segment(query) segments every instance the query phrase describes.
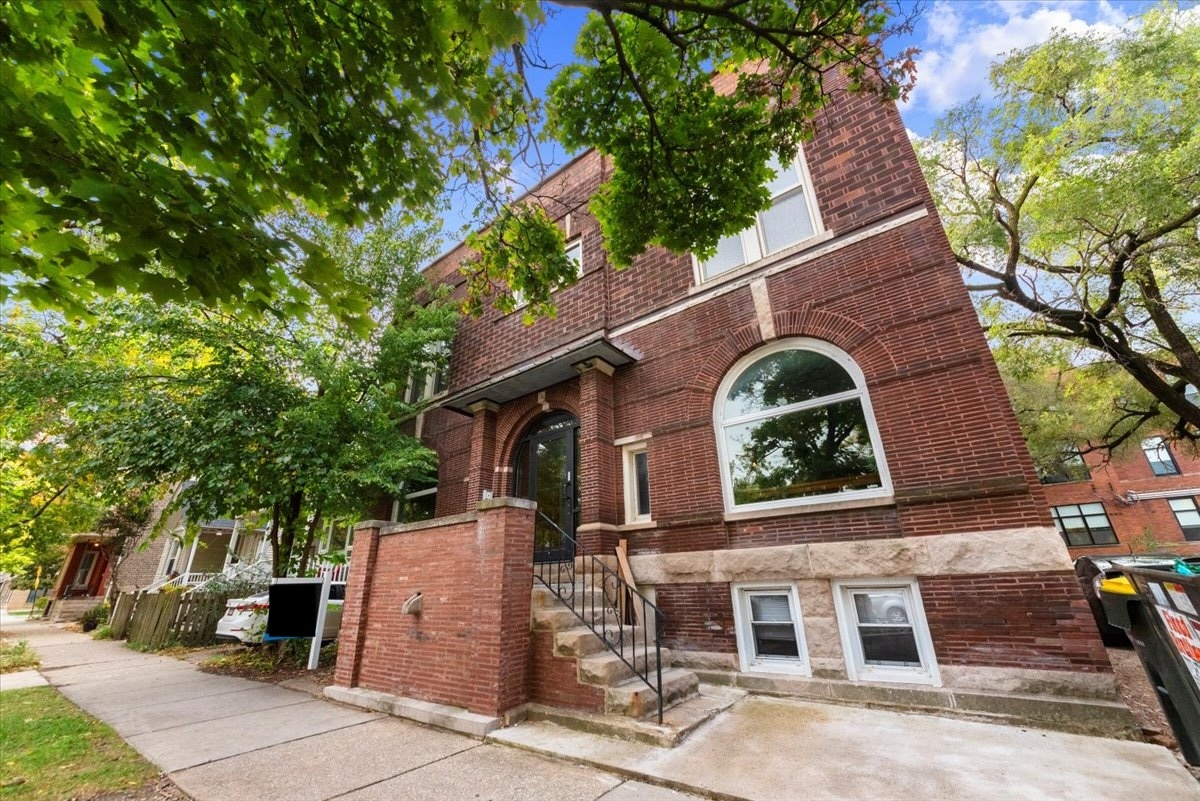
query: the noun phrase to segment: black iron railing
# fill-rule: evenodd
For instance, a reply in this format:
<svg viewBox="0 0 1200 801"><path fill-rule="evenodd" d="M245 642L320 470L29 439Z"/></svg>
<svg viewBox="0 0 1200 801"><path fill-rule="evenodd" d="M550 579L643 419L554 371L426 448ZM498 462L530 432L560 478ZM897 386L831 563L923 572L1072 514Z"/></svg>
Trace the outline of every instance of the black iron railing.
<svg viewBox="0 0 1200 801"><path fill-rule="evenodd" d="M574 547L574 559L534 562L534 577L543 584L586 625L596 634L609 650L619 658L657 697L659 724L663 718L663 701L660 633L665 623L665 618L655 605L637 591L603 560L591 554L539 510L542 521L557 530L565 543Z"/></svg>

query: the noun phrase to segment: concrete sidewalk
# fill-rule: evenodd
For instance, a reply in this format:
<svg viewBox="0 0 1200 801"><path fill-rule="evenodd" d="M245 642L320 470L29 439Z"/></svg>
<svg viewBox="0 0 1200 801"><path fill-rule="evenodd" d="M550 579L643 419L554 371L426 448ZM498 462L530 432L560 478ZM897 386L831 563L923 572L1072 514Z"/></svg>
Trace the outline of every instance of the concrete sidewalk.
<svg viewBox="0 0 1200 801"><path fill-rule="evenodd" d="M726 799L971 799L1200 799L1200 786L1169 751L1157 746L943 718L759 697L746 698L673 749L617 741L542 723L528 723L495 732L486 742L350 708L277 686L201 673L183 661L133 652L118 643L96 641L39 624L3 620L4 633L28 639L43 660L41 672L72 701L109 724L198 801L245 799L454 799L459 798L636 801L683 801L683 790Z"/></svg>

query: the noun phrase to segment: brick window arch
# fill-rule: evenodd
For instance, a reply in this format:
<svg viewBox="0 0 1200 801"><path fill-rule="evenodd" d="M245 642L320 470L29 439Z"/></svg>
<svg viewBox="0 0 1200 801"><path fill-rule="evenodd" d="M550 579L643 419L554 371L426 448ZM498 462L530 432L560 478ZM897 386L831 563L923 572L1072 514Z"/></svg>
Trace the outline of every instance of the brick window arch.
<svg viewBox="0 0 1200 801"><path fill-rule="evenodd" d="M790 338L762 347L735 363L720 385L713 408L726 511L755 511L841 500L891 497L892 488L863 374L850 355L828 343L810 338Z"/></svg>

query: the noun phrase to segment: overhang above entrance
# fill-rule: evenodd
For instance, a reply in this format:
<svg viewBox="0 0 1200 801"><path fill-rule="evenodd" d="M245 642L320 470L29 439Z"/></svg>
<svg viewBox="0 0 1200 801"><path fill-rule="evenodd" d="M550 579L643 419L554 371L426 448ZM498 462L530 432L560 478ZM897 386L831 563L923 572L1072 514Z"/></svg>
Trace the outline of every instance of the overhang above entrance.
<svg viewBox="0 0 1200 801"><path fill-rule="evenodd" d="M611 342L602 331L593 333L547 353L526 361L504 372L448 397L441 402L441 406L466 414L471 414L469 407L477 402L486 401L501 404L568 380L578 374L575 365L599 358L613 367L619 367L635 362L638 357Z"/></svg>

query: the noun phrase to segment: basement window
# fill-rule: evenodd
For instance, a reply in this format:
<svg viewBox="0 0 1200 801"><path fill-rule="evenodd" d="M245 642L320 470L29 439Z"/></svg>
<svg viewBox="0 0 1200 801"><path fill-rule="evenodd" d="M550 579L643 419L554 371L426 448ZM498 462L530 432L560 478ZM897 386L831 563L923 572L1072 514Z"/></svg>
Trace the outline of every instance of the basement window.
<svg viewBox="0 0 1200 801"><path fill-rule="evenodd" d="M940 685L932 643L915 579L870 579L834 581L834 597L849 678L853 681L901 682Z"/></svg>
<svg viewBox="0 0 1200 801"><path fill-rule="evenodd" d="M736 632L741 670L748 671L812 675L802 630L798 595L794 584L773 582L746 582L732 585Z"/></svg>

